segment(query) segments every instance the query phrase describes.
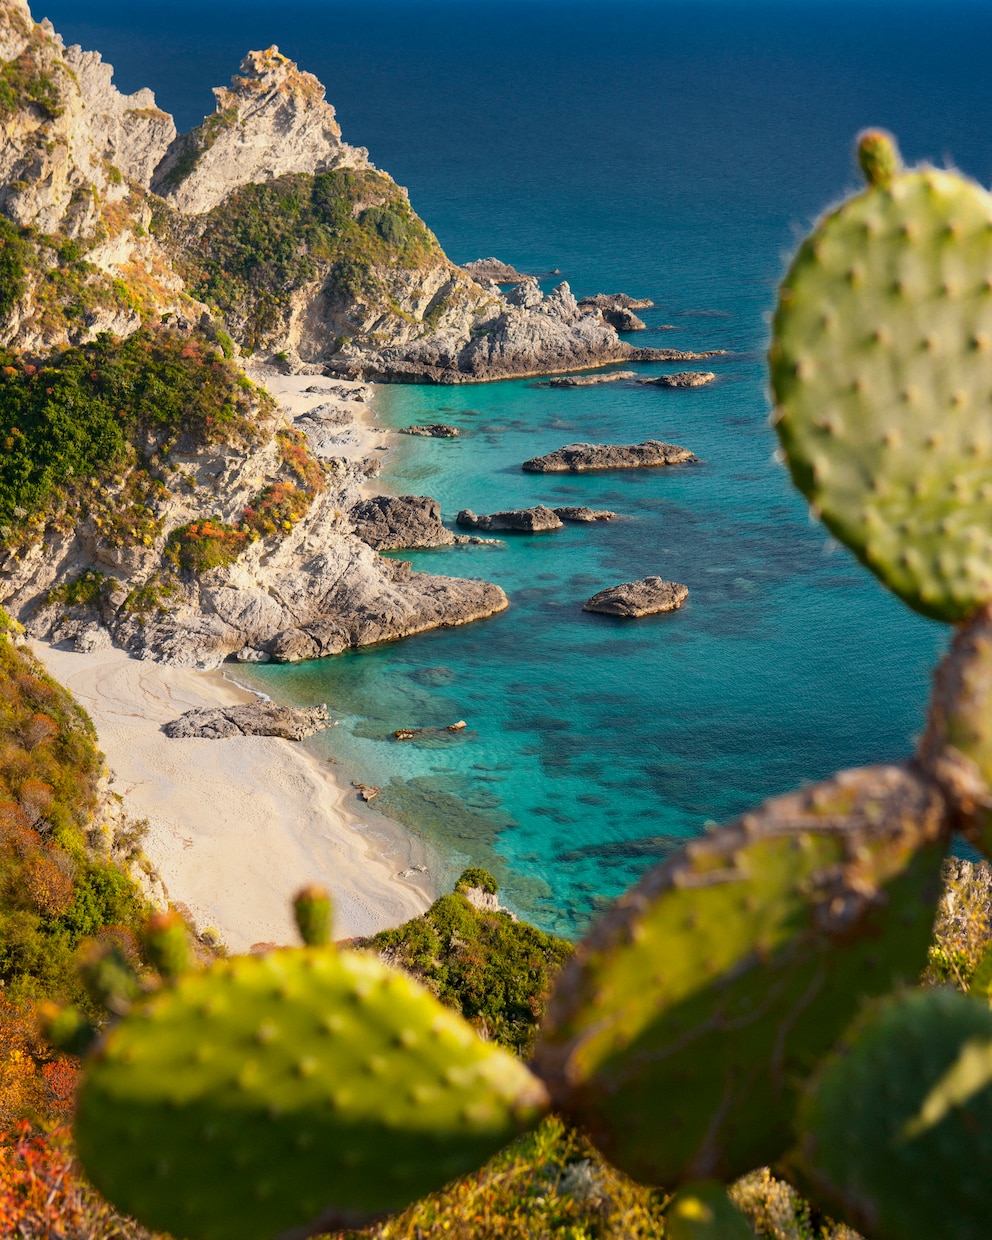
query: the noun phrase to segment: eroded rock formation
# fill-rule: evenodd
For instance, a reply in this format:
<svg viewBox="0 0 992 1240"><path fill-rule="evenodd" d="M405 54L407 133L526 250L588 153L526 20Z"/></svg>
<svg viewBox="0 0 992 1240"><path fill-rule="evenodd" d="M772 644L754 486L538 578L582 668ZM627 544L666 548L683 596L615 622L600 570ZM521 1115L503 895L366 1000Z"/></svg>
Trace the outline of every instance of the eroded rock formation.
<svg viewBox="0 0 992 1240"><path fill-rule="evenodd" d="M525 461L521 467L524 471L541 473L568 472L673 465L698 461L697 457L687 449L660 441L649 440L635 445L621 445L576 443L565 446L551 453Z"/></svg>
<svg viewBox="0 0 992 1240"><path fill-rule="evenodd" d="M607 588L591 597L583 606L582 610L625 617L640 617L679 609L688 598L689 592L685 585L664 580L653 575L644 579Z"/></svg>

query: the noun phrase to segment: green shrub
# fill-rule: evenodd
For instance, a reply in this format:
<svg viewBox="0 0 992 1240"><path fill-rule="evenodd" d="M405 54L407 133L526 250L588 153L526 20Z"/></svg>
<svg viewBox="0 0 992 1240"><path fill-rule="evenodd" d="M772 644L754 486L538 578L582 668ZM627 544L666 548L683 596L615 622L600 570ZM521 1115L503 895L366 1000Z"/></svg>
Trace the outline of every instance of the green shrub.
<svg viewBox="0 0 992 1240"><path fill-rule="evenodd" d="M472 867L463 873L454 892L438 899L426 913L398 928L382 932L360 942L419 978L444 1002L457 1010L491 1039L522 1054L531 1048L552 981L572 950L571 944L503 913L480 912L461 894L464 887L478 886L495 894L498 886L486 870Z"/></svg>
<svg viewBox="0 0 992 1240"><path fill-rule="evenodd" d="M306 282L326 277L329 296L379 295L376 267L416 268L443 256L437 241L412 210L404 195L387 175L373 170L341 170L312 176L288 175L263 185L242 186L209 214L197 257L186 260L190 291L222 312L231 311L246 320L242 343L253 349L259 347L281 322L291 292ZM370 197L384 199L381 205L360 210Z"/></svg>

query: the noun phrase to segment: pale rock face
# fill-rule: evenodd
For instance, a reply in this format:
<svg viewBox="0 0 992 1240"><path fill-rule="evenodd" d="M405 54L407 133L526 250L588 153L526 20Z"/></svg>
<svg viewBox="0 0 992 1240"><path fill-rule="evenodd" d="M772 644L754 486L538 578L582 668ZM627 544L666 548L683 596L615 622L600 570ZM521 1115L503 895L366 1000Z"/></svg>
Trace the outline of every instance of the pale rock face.
<svg viewBox="0 0 992 1240"><path fill-rule="evenodd" d="M17 58L27 46L31 31L34 25L26 0L0 0L0 61L6 62Z"/></svg>
<svg viewBox="0 0 992 1240"><path fill-rule="evenodd" d="M0 53L5 61L21 55L30 57L37 72L48 75L58 94L57 116L33 102L22 107L5 123L0 141L0 210L20 225L34 225L47 234L60 231L73 238L91 232L98 218L92 190L104 201L120 200L128 194L128 179L143 186L176 135L172 118L155 107L153 92L144 89L131 96L121 95L112 84L113 69L96 53L83 53L79 47L66 48L49 23L33 24L27 7L16 0L4 0L0 15Z"/></svg>
<svg viewBox="0 0 992 1240"><path fill-rule="evenodd" d="M234 188L253 183L265 183L288 173L316 174L342 167L369 167L367 152L343 143L333 107L325 101L325 89L314 75L302 71L273 46L266 51L248 53L229 88L216 88L217 109L197 130L176 140L155 173L151 187L184 214L201 215L218 205Z"/></svg>

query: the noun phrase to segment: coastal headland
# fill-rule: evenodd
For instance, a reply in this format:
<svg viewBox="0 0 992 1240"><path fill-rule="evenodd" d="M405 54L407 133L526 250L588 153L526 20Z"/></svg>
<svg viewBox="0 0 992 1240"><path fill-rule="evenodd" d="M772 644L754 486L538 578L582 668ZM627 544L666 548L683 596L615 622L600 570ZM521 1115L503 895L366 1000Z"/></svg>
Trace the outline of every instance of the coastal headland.
<svg viewBox="0 0 992 1240"><path fill-rule="evenodd" d="M296 662L494 616L509 604L503 589L485 580L414 572L407 562L382 557L356 527L356 506L375 498L373 480L391 441L369 409L370 382L462 383L593 370L619 362L688 361L710 353L633 347L617 330L640 330L635 299L618 294L576 300L565 281L548 291L531 275L505 286L506 270L456 267L391 177L345 140L320 82L273 48L249 52L204 123L182 135L148 90L122 96L98 53L67 46L48 21L35 23L25 0L0 0L0 60L18 66L0 102L0 248L4 278L0 299L0 427L7 447L0 465L0 601L90 710L130 812L150 819L147 853L173 895L235 950L289 935L286 893L306 878L323 877L338 896L342 933L364 933L423 908L427 892L396 880L412 846L348 827L342 791L304 750L277 738L169 739L159 729L185 710L246 700L215 671L227 660Z"/></svg>

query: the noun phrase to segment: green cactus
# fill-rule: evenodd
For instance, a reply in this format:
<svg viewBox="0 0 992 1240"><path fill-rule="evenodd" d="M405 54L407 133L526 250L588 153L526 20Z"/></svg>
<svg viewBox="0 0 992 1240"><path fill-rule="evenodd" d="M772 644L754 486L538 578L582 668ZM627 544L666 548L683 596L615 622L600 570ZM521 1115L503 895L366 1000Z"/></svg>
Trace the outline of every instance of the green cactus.
<svg viewBox="0 0 992 1240"><path fill-rule="evenodd" d="M695 1177L734 1177L777 1158L789 1147L796 1088L849 1022L863 995L885 993L895 982L915 978L926 961L948 818L939 792L903 768L885 767L844 773L828 783L773 802L703 839L647 875L593 930L560 977L534 1061L560 1109L589 1131L608 1158L638 1180L670 1186Z"/></svg>
<svg viewBox="0 0 992 1240"><path fill-rule="evenodd" d="M177 913L171 911L154 915L145 927L143 942L148 959L163 978L172 979L180 976L191 967L187 928L183 918Z"/></svg>
<svg viewBox="0 0 992 1240"><path fill-rule="evenodd" d="M992 1155L992 1014L988 1004L945 990L901 994L870 1007L857 1021L811 1083L799 1109L799 1147L794 1157L798 1170L822 1199L834 1205L875 1240L927 1240L947 1236L959 1240L987 1240L992 1216L992 1180L987 1173Z"/></svg>
<svg viewBox="0 0 992 1240"><path fill-rule="evenodd" d="M799 249L781 288L770 358L776 425L794 480L826 525L894 592L922 613L950 622L967 618L992 597L992 536L988 516L992 495L992 404L989 399L992 358L992 195L956 174L925 168L897 174L898 156L881 134L872 133L862 142L861 159L875 183L827 216Z"/></svg>
<svg viewBox="0 0 992 1240"><path fill-rule="evenodd" d="M754 1233L746 1219L730 1200L723 1186L715 1181L701 1181L688 1184L673 1198L666 1208L665 1215L667 1240L754 1240Z"/></svg>
<svg viewBox="0 0 992 1240"><path fill-rule="evenodd" d="M305 945L316 947L325 946L330 942L332 918L331 900L327 889L319 885L311 885L298 892L293 903L295 918L300 935Z"/></svg>
<svg viewBox="0 0 992 1240"><path fill-rule="evenodd" d="M189 974L138 1005L105 1038L87 1066L74 1130L80 1159L95 1184L116 1205L155 1229L204 1240L263 1240L320 1218L325 1227L352 1226L408 1203L478 1165L543 1112L544 1089L517 1059L481 1041L466 1023L407 978L369 956L308 947L219 962L207 971Z"/></svg>

